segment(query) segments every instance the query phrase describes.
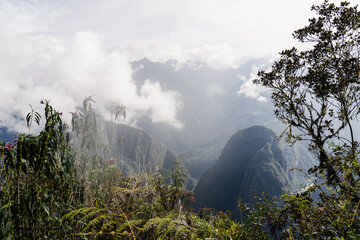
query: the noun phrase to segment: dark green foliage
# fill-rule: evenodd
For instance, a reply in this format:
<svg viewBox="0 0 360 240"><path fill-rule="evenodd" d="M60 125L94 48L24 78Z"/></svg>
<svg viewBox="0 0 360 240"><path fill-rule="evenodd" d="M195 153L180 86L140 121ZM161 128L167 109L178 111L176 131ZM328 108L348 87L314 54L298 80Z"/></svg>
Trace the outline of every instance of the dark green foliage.
<svg viewBox="0 0 360 240"><path fill-rule="evenodd" d="M180 161L175 162L173 170L132 176L124 176L114 162L107 159L108 149L93 141L88 143L88 139L97 139L92 134L98 133L90 127L98 122L83 120L92 118L86 115L96 115L89 105L82 111L78 126L80 130L76 136L78 143L71 145L69 141L69 134L65 132L66 127L61 120L61 114L57 112L46 101L45 112L45 128L38 136L20 135L14 146L10 143L2 144L2 176L4 180L0 194L1 198L0 221L1 237L11 239L41 239L45 238L56 239L200 239L208 238L223 239L267 239L269 235L267 229L274 226L277 231L282 223L277 216L282 212L271 204L259 202L255 204L255 210L246 207L239 208L244 217L240 223L233 220L230 213L200 211L199 216L191 212L192 192L184 190L188 172ZM87 133L85 129L91 129Z"/></svg>
<svg viewBox="0 0 360 240"><path fill-rule="evenodd" d="M181 189L185 181L185 177L183 168L179 161L169 176L174 185L167 185L164 183L165 179L160 176L144 175L139 175L136 177L123 177L119 172L113 172L112 176L117 178L109 190L112 194L111 201L107 202L106 207L94 206L96 207L86 207L75 210L67 214L63 218L63 223L71 227L71 231L66 234L69 236L92 236L98 239L107 239L112 236L115 239L129 239L133 238L146 239L152 239L156 236L171 237L186 239L190 236L190 231L186 221L181 219L186 217L183 212L188 204L188 199L192 195Z"/></svg>
<svg viewBox="0 0 360 240"><path fill-rule="evenodd" d="M0 201L1 205L0 214L0 223L1 225L0 238L5 239L38 239L47 237L52 238L56 238L61 231L60 222L61 217L72 205L77 204L74 192L76 185L74 172L73 157L69 147L69 136L65 131L66 126L62 122L60 114L56 111L46 101L45 110L45 129L37 136L27 135L21 134L14 142L14 144L7 143L2 145L1 149L1 177L3 178ZM32 112L27 119L28 127L33 114L37 123L40 118L38 113Z"/></svg>

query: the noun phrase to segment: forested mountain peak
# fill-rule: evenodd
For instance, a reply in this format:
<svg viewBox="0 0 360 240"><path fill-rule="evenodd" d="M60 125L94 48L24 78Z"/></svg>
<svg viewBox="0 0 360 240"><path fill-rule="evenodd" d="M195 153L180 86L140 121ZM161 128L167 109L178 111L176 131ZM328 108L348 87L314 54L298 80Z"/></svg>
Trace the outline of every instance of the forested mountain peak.
<svg viewBox="0 0 360 240"><path fill-rule="evenodd" d="M246 202L251 202L254 191L261 192L266 192L271 196L279 196L289 189L290 183L287 177L286 168L286 163L274 132L262 126L254 126L235 133L226 144L218 160L213 167L204 173L201 177L194 191L196 208L208 207L220 210L231 210L236 218L237 216L237 200L239 198Z"/></svg>

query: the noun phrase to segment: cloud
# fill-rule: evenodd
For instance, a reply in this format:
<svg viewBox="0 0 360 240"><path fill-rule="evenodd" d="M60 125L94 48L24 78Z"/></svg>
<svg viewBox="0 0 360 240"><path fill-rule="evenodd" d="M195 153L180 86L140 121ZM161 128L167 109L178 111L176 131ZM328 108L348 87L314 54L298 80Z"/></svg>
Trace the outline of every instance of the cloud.
<svg viewBox="0 0 360 240"><path fill-rule="evenodd" d="M170 59L175 59L179 62L177 68L180 68L184 66L195 68L203 67L196 64L191 65L191 63L199 63L206 64L213 68L217 70L221 70L232 67L236 67L236 57L234 52L231 46L227 44L218 44L216 45L203 45L196 47L188 49L184 49L179 45L174 45L170 47L166 50L162 50L160 55L153 55L149 57L152 60L161 62L165 62Z"/></svg>
<svg viewBox="0 0 360 240"><path fill-rule="evenodd" d="M239 92L238 90L237 95L242 95L243 93L246 97L255 99L258 101L263 102L267 102L267 99L261 94L268 92L269 90L262 86L254 84L253 80L257 78L257 71L260 68L254 65L252 68L252 71L248 79L246 76L240 75L237 77L244 82L243 83L240 87Z"/></svg>
<svg viewBox="0 0 360 240"><path fill-rule="evenodd" d="M210 96L215 95L222 95L226 93L225 89L220 85L218 84L212 84L208 86L207 85L206 91Z"/></svg>
<svg viewBox="0 0 360 240"><path fill-rule="evenodd" d="M2 124L13 130L25 132L25 122L18 117L24 117L30 109L28 104L32 104L40 112L40 99L44 98L50 100L52 105L64 113L71 111L87 96L93 95L97 103L95 107L100 114L109 120L111 115L110 110L111 103L115 102L126 106L129 109L127 123L133 122L138 117L148 116L153 122L165 122L181 129L181 124L177 119L177 112L181 104L179 96L175 91L163 91L159 83L147 80L139 90L132 79L133 70L126 54L118 50L107 51L103 49L97 35L89 31L76 33L72 44L65 46L55 38L44 35L33 35L15 36L12 40L18 41L29 50L23 53L11 54L12 48L8 52L3 44L0 54L9 56L0 59L0 65L5 63L7 67L0 68L0 94L2 98L0 105L0 113ZM64 114L64 118L69 122L70 114ZM10 45L14 42L6 42Z"/></svg>
<svg viewBox="0 0 360 240"><path fill-rule="evenodd" d="M200 0L196 1L186 0L181 1L145 0L120 1L114 0L101 1L93 0L61 1L42 0L38 1L21 1L1 0L0 5L1 14L0 19L3 32L40 32L62 40L67 41L77 32L87 30L98 33L104 45L108 48L116 47L128 50L131 55L131 60L137 60L143 57L165 60L166 53L170 57L182 62L186 60L196 60L203 61L214 67L234 66L250 58L269 57L277 56L280 50L291 47L298 42L292 38L292 32L308 23L307 19L315 14L309 10L313 2L301 0L277 0L269 1L257 0L249 1L227 0ZM357 4L356 0L351 0L352 4Z"/></svg>
<svg viewBox="0 0 360 240"><path fill-rule="evenodd" d="M60 28L61 32L74 32L80 29L88 29L102 36L106 36L106 44L117 46L124 46L131 47L138 58L147 57L154 60L163 58L166 51L175 51L171 56L175 55L177 45L186 53L178 55L179 59L172 56L180 62L183 58L209 61L211 66L233 66L234 60L237 65L243 58L262 57L276 54L281 50L292 46L294 42L291 34L294 30L305 25L310 14L311 2L306 3L302 0L287 1L283 0L266 1L260 0L248 1L226 0L173 1L169 2L160 0L148 1L144 0L122 1L110 0L106 1L84 0L78 0L75 5L72 1L62 1L63 7L67 12L56 20L56 27ZM227 55L221 60L212 60L205 56L213 57L220 54ZM225 51L217 51L214 55L214 49L221 47ZM229 49L237 54L229 55Z"/></svg>
<svg viewBox="0 0 360 240"><path fill-rule="evenodd" d="M173 91L165 91L167 92L162 91L160 84L157 82L152 82L147 79L141 87L140 103L144 110L148 112L153 122L167 122L175 127L179 129L184 126L176 119L177 110L181 107L180 96L177 92Z"/></svg>
<svg viewBox="0 0 360 240"><path fill-rule="evenodd" d="M131 78L133 71L128 62L144 57L164 62L170 59L177 59L182 65L190 61L193 68L201 67L196 61L204 62L217 70L238 65L240 61L255 57L277 56L279 51L294 45L291 33L295 30L306 25L309 17L314 14L309 12L312 2L280 0L268 1L256 0L252 1L222 0L176 1L148 0L121 1L111 0L105 1L89 0L67 1L21 1L1 0L0 5L0 97L0 118L5 126L10 126L14 129L26 129L24 122L19 120L19 116L24 116L29 110L29 103L39 110L39 99L44 98L51 99L51 103L64 112L73 108L85 97L94 94L98 103L96 108L109 119L109 102L113 101L126 105L129 109L129 122L140 116L148 116L154 121L164 121L178 127L182 124L176 119L176 113L181 106L179 94L169 91L164 91L161 86L149 80L143 88L138 89ZM237 92L264 102L263 89L246 80ZM162 102L167 108L160 108L159 97L164 98Z"/></svg>

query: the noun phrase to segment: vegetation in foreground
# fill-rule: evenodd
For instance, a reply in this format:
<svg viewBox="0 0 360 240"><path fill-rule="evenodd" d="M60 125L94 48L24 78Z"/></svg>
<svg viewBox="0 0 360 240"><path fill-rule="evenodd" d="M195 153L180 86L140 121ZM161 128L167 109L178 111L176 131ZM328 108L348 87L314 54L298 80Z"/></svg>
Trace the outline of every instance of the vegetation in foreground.
<svg viewBox="0 0 360 240"><path fill-rule="evenodd" d="M45 126L38 136L21 134L11 143L1 143L0 239L7 239L236 239L360 239L359 196L360 178L359 147L352 127L360 111L359 85L360 63L359 53L360 39L360 13L346 2L338 6L326 2L313 8L320 16L310 20L310 25L295 32L294 37L303 42L310 41L313 45L311 50L300 52L295 48L283 51L279 61L275 62L270 72L259 72L259 78L255 82L271 89L276 115L288 126L284 133L288 141L310 140L310 148L318 157L320 165L308 170L317 176L312 186L302 193L283 196L283 203L263 198L250 207L240 201L239 208L242 218L239 222L232 220L229 213L215 212L210 209L201 209L197 214L191 211L192 194L183 189L187 172L179 161L175 165L173 171L160 173L151 173L135 176L123 176L112 158L107 157L107 149L96 141L96 115L91 107L92 98L86 98L82 109L73 114L72 135L77 138L77 144L71 145L68 126L62 122L61 115L45 100ZM26 118L29 130L33 122L40 123L40 115L33 111ZM319 201L315 202L312 197L316 190L319 195ZM346 133L351 137L345 140Z"/></svg>
<svg viewBox="0 0 360 240"><path fill-rule="evenodd" d="M45 107L45 129L37 136L21 134L11 143L2 143L1 150L2 169L0 222L1 226L0 238L5 239L156 239L176 239L217 238L235 237L250 234L232 219L228 213L215 214L214 210L203 210L198 214L191 212L192 193L183 189L187 176L187 171L180 161L176 162L172 171L151 173L134 176L124 176L113 158L104 158L107 154L106 148L96 142L96 126L96 115L91 106L91 98L85 98L82 111L73 115L73 133L78 138L76 144L71 144L67 126L62 121L61 114L51 107L48 101L44 101ZM39 115L32 111L27 119L30 127L34 115L40 121Z"/></svg>

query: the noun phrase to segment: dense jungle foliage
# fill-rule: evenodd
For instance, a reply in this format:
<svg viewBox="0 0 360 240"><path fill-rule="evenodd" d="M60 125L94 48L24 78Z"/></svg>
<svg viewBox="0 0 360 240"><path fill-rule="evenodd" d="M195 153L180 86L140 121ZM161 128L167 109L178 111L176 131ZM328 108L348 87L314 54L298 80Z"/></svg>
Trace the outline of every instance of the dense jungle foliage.
<svg viewBox="0 0 360 240"><path fill-rule="evenodd" d="M215 210L205 209L198 214L191 212L192 193L183 189L187 176L187 171L180 161L176 162L172 171L150 173L133 176L123 176L115 158L103 158L108 155L108 149L96 141L96 115L91 105L92 99L86 98L80 111L73 113L71 137L77 140L77 144L71 143L68 126L62 122L62 113L52 108L48 101L41 101L45 106L45 128L37 136L21 134L11 142L1 143L1 184L0 235L1 239L163 239L183 239L215 237L219 239L251 234L258 236L255 231L251 231L232 220L228 213L215 214ZM27 117L28 127L33 121L40 123L41 115L32 110ZM259 226L251 226L265 236Z"/></svg>
<svg viewBox="0 0 360 240"><path fill-rule="evenodd" d="M360 109L359 83L360 67L360 13L344 1L339 7L326 1L321 5L312 7L318 14L318 18L310 19L310 25L295 32L294 37L303 42L312 42L312 50L298 52L295 48L283 51L279 60L275 62L270 72L259 72L259 79L254 81L271 89L276 116L288 126L284 133L289 142L307 139L310 143L309 148L318 156L320 165L307 170L298 169L311 179L313 184L301 193L284 195L282 200L271 200L262 195L258 197L256 203L250 207L239 199L240 222L233 220L229 212L217 212L212 209L200 209L198 213L191 212L192 193L184 190L187 172L180 160L175 164L172 171L146 173L134 176L124 176L116 159L109 155L107 147L96 141L96 128L97 116L92 107L93 101L91 97L85 99L82 108L73 113L71 127L62 121L62 113L52 108L48 101L41 101L44 106L44 129L37 135L30 135L32 124L42 122L41 115L32 109L26 117L29 134L20 134L11 142L1 142L0 149L1 182L0 197L0 239L224 239L360 239L359 193L360 183L359 147L355 137L354 128ZM117 107L116 117L125 116L126 107ZM319 196L317 202L313 199L315 192Z"/></svg>

